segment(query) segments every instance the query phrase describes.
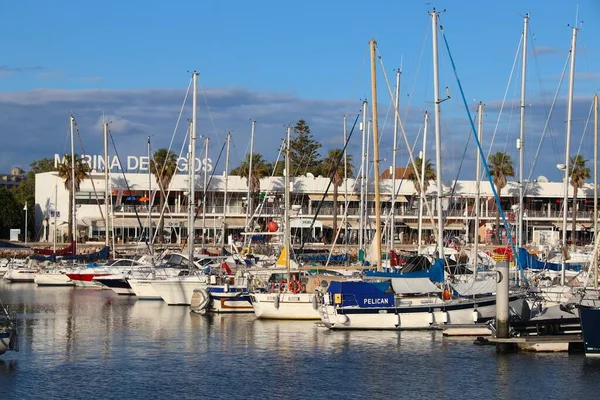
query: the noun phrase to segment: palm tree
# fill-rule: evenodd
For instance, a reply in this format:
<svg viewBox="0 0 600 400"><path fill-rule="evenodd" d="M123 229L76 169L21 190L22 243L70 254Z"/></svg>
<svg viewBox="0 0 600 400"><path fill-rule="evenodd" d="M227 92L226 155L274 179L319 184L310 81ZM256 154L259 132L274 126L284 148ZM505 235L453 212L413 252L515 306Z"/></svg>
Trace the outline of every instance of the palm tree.
<svg viewBox="0 0 600 400"><path fill-rule="evenodd" d="M335 240L337 233L337 221L338 199L338 190L344 179L345 166L343 161L344 153L343 149L333 149L328 152L327 157L322 161L321 170L331 179L333 186L333 239ZM352 177L352 172L353 168L351 155L347 155L347 165L348 177Z"/></svg>
<svg viewBox="0 0 600 400"><path fill-rule="evenodd" d="M272 165L264 159L261 154L255 153L252 156L252 177L249 176L249 168L250 154L248 153L244 161L238 166L231 171L231 175L235 175L245 177L249 186L251 195L248 201L248 209L252 214L254 210L254 198L258 192L260 194L260 179L270 175L272 171Z"/></svg>
<svg viewBox="0 0 600 400"><path fill-rule="evenodd" d="M577 207L578 190L583 187L585 180L591 178L590 169L586 167L587 160L585 160L579 153L575 156L570 158L569 173L570 179L570 183L574 190L572 206L572 233L571 237L572 243L575 246L577 233L576 229Z"/></svg>
<svg viewBox="0 0 600 400"><path fill-rule="evenodd" d="M172 179L177 170L177 155L169 150L163 148L157 150L153 155L150 161L150 172L154 175L159 187L160 193L160 208L161 214L166 200L166 192L168 189ZM164 218L160 218L159 231L159 241L164 244ZM149 207L152 206L149 199ZM190 205L191 208L194 205ZM148 197L151 198L150 194Z"/></svg>
<svg viewBox="0 0 600 400"><path fill-rule="evenodd" d="M74 197L72 176L71 155L64 155L63 160L58 166L58 173L60 178L64 180L65 188L69 193L69 203L68 226L68 237L70 241L74 241L73 222L73 195ZM74 180L75 192L79 191L81 182L85 179L89 177L90 169L89 165L80 158L79 159L75 153Z"/></svg>
<svg viewBox="0 0 600 400"><path fill-rule="evenodd" d="M508 154L504 152L498 152L495 154L490 156L488 162L491 176L493 177L493 182L495 186L499 200L501 200L501 191L507 184L507 177L514 177L514 173L513 162ZM495 206L497 210L496 215L496 244L500 244L500 216L499 203Z"/></svg>
<svg viewBox="0 0 600 400"><path fill-rule="evenodd" d="M423 188L423 192L426 192L429 185L429 180L435 180L436 176L431 160L425 160L425 174ZM421 193L421 183L416 174L413 168L411 168L408 177L413 183L415 189L420 196ZM415 164L420 178L422 169L422 165L423 161L421 158L415 158Z"/></svg>

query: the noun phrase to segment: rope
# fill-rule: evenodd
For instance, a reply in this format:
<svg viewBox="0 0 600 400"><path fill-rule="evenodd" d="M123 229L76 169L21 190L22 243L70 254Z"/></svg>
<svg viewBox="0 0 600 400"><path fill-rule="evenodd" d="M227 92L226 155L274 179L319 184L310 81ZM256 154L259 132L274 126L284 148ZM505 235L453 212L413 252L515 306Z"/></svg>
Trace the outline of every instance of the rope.
<svg viewBox="0 0 600 400"><path fill-rule="evenodd" d="M483 160L483 165L487 174L490 185L496 202L500 206L500 199L493 183L492 177L480 142L478 136L477 130L475 126L471 115L460 79L459 79L455 63L450 50L449 44L442 26L440 24L440 29L442 33L442 37L444 41L451 63L452 67L457 83L471 126L472 132L481 156ZM512 239L512 236L509 229L506 230L510 245L517 260L518 265L519 264L517 251ZM509 225L504 212L501 207L497 207L505 226L508 227ZM519 265L520 269L523 268Z"/></svg>

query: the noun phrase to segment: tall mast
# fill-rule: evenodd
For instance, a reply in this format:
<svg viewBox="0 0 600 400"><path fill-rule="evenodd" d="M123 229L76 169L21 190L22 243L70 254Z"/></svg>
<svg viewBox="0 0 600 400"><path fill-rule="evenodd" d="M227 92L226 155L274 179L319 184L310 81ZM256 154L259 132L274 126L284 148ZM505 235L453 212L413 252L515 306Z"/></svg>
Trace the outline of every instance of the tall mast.
<svg viewBox="0 0 600 400"><path fill-rule="evenodd" d="M110 163L108 159L108 123L104 123L103 129L104 147L104 156L105 164L104 168L105 188L105 227L105 246L109 246L110 243L109 238L110 231L109 226L109 216L110 190L109 173L109 169Z"/></svg>
<svg viewBox="0 0 600 400"><path fill-rule="evenodd" d="M188 220L188 254L190 267L193 267L194 263L195 222L194 219L196 201L195 200L195 180L196 176L195 172L196 168L196 144L197 122L197 80L198 74L195 70L192 75L193 77L193 103L192 118L190 134L190 145L188 160L190 190L189 195ZM164 191L167 188L163 188Z"/></svg>
<svg viewBox="0 0 600 400"><path fill-rule="evenodd" d="M598 227L598 142L599 106L598 97L597 93L594 97L594 242L597 243ZM598 288L598 263L597 250L593 257L594 279L594 288Z"/></svg>
<svg viewBox="0 0 600 400"><path fill-rule="evenodd" d="M523 216L524 186L525 184L523 180L524 158L525 117L525 110L526 82L527 48L528 28L529 14L526 14L524 18L523 34L522 65L520 111L520 137L517 143L517 148L519 151L519 204L517 226L517 246L518 248L522 247L525 241L523 239Z"/></svg>
<svg viewBox="0 0 600 400"><path fill-rule="evenodd" d="M438 54L438 42L437 29L439 13L434 9L430 14L432 18L432 33L433 55L434 98L435 106L435 132L436 154L436 174L437 192L436 196L437 218L438 218L437 225L438 235L437 242L439 250L439 257L444 261L443 224L442 199L442 194L441 141L440 103L444 100L439 99L439 77Z"/></svg>
<svg viewBox="0 0 600 400"><path fill-rule="evenodd" d="M364 218L365 214L364 209L366 208L365 204L366 174L366 154L367 126L367 100L364 100L362 110L363 120L361 125L362 135L361 165L360 188L360 204L359 211L360 209L359 224L359 235L358 239L359 243L359 251L364 249L364 237L365 223Z"/></svg>
<svg viewBox="0 0 600 400"><path fill-rule="evenodd" d="M379 146L378 126L377 103L376 70L376 40L370 40L371 66L372 96L373 132L373 151L375 194L375 206L376 220L375 224L376 258L378 271L382 271L381 258L381 229L380 225L381 219L380 212L381 208L380 199L379 174Z"/></svg>
<svg viewBox="0 0 600 400"><path fill-rule="evenodd" d="M480 192L481 170L481 158L478 153L476 160L476 189L475 206L474 204L475 212L475 217L474 248L474 269L473 273L477 274L478 260L479 234L480 213L479 209L480 205ZM483 104L480 102L478 105L478 132L479 143L482 144L483 122Z"/></svg>
<svg viewBox="0 0 600 400"><path fill-rule="evenodd" d="M573 94L574 88L575 57L576 49L577 27L572 27L572 40L570 54L571 59L570 62L569 89L568 94L567 119L566 138L564 180L563 215L563 252L568 251L567 246L567 224L568 202L569 172L570 154L570 146L572 123ZM563 259L561 273L561 285L565 285L565 278L566 260L563 253ZM574 203L573 208L573 212L576 212L576 206ZM575 230L572 233L572 238L575 238Z"/></svg>
<svg viewBox="0 0 600 400"><path fill-rule="evenodd" d="M284 191L285 199L285 233L285 260L287 271L288 288L291 281L291 276L290 255L292 250L291 245L291 237L290 214L290 149L291 127L288 125L287 130L286 157L285 158L285 176L284 181L285 187Z"/></svg>
<svg viewBox="0 0 600 400"><path fill-rule="evenodd" d="M418 229L418 254L422 253L421 252L422 240L422 229L423 207L426 200L426 192L424 189L425 178L426 154L427 140L428 126L429 116L428 112L425 112L424 117L424 130L423 143L421 155L420 187L419 204Z"/></svg>
<svg viewBox="0 0 600 400"><path fill-rule="evenodd" d="M202 217L202 249L205 249L206 245L206 241L205 237L207 232L206 231L206 208L208 184L208 172L206 166L208 165L209 137L207 137L205 140L205 154L203 166L204 176L203 189L204 187L203 194Z"/></svg>
<svg viewBox="0 0 600 400"><path fill-rule="evenodd" d="M76 211L75 196L76 198L75 167L75 160L74 139L75 118L71 113L70 119L71 148L71 180L72 200L71 204L72 208L72 234L71 241L74 242L76 247L77 239L77 230Z"/></svg>
<svg viewBox="0 0 600 400"><path fill-rule="evenodd" d="M344 231L346 260L348 261L348 250L349 238L347 226L348 226L348 222L347 218L348 214L348 203L349 205L348 196L348 171L347 146L347 117L345 114L343 117L344 150L344 192L345 202L344 206L345 216L344 220L345 222Z"/></svg>
<svg viewBox="0 0 600 400"><path fill-rule="evenodd" d="M399 68L396 73L396 83L394 123L393 143L392 162L392 182L391 205L390 237L391 238L390 245L390 250L394 250L395 224L395 213L396 191L396 185L397 145L397 141L399 126L399 106L400 84L401 72Z"/></svg>
<svg viewBox="0 0 600 400"><path fill-rule="evenodd" d="M53 239L53 252L56 253L57 229L57 219L58 199L58 186L56 182L55 184L55 192L54 213L54 218Z"/></svg>
<svg viewBox="0 0 600 400"><path fill-rule="evenodd" d="M229 132L226 139L227 143L226 151L225 172L225 185L224 189L223 210L223 227L221 245L223 246L225 243L226 227L227 209L228 203L227 199L228 191L228 176L230 152L230 145L231 135Z"/></svg>
<svg viewBox="0 0 600 400"><path fill-rule="evenodd" d="M253 202L250 201L251 195L253 172L253 157L254 137L256 121L253 119L251 126L250 151L249 159L248 164L249 169L248 174L248 179L247 183L248 187L247 194L247 207L245 227L248 231L249 216L254 214L254 210L250 209L251 205L254 208ZM254 229L250 229L251 232ZM248 237L247 235L245 241Z"/></svg>
<svg viewBox="0 0 600 400"><path fill-rule="evenodd" d="M148 214L147 218L148 222L148 233L147 240L150 251L153 252L153 248L152 221L151 217L152 205L152 175L151 170L152 169L148 168L148 184L149 182L148 191ZM151 155L151 148L150 135L147 138L147 145L148 165L150 165Z"/></svg>

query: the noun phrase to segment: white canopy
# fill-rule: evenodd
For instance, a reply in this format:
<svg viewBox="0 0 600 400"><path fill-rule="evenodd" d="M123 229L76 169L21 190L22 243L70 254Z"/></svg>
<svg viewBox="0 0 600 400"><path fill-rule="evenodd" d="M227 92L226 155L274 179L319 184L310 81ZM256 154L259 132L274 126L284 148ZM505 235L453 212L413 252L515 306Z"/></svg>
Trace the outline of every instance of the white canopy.
<svg viewBox="0 0 600 400"><path fill-rule="evenodd" d="M392 278L392 286L396 294L410 294L433 293L437 293L442 291L430 281L429 278Z"/></svg>
<svg viewBox="0 0 600 400"><path fill-rule="evenodd" d="M496 292L496 280L495 276L490 276L483 280L463 282L452 284L452 287L462 296L471 296L481 294L485 294L492 293Z"/></svg>

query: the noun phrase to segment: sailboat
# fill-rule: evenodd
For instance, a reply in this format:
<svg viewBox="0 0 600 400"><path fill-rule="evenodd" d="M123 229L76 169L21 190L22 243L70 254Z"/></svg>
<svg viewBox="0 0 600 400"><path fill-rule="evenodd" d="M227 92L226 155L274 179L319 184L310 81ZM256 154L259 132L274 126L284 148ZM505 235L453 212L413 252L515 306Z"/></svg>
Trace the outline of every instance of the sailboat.
<svg viewBox="0 0 600 400"><path fill-rule="evenodd" d="M452 293L447 286L443 290L432 282L429 275L421 274L396 277L379 282L333 282L324 295L320 313L324 325L330 329L431 329L443 325L452 325L474 324L492 319L496 313L496 298L490 295L476 296L452 297ZM432 269L437 269L442 275L446 263L443 244L443 223L441 211L441 180L440 107L437 54L437 44L438 14L434 9L430 14L432 18L434 75L434 88L436 141L438 176L437 206L438 210L438 246L439 257L428 272L433 273ZM375 49L377 43L372 39L370 45L371 51L374 130L374 158L378 161L377 150L378 144L377 129ZM511 296L511 306L522 314L526 312L526 302L517 296ZM378 162L375 161L375 191L377 198L379 185ZM376 240L379 270L381 253L380 249L381 241ZM378 222L375 227L377 238L380 227Z"/></svg>
<svg viewBox="0 0 600 400"><path fill-rule="evenodd" d="M286 278L279 281L277 285L273 284L268 292L262 292L254 291L249 295L256 317L263 319L320 320L318 309L318 300L316 291L308 292L309 286L300 280L299 272L292 274L291 269L291 248L290 205L290 141L291 129L288 125L287 132L287 142L286 146L284 191L285 199L285 228L284 241L285 245L282 256L285 260L285 264L287 271Z"/></svg>

